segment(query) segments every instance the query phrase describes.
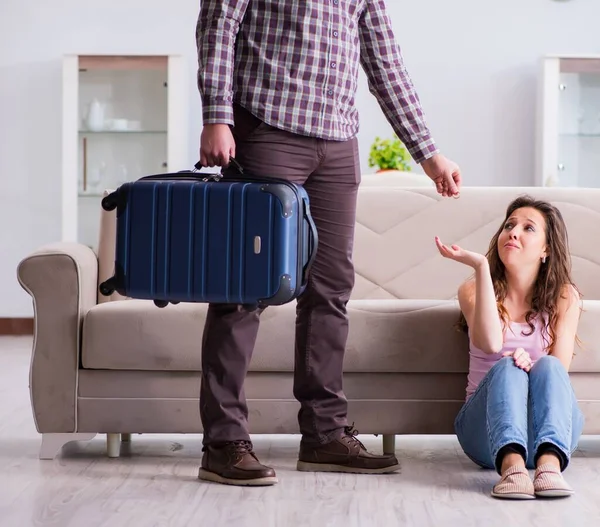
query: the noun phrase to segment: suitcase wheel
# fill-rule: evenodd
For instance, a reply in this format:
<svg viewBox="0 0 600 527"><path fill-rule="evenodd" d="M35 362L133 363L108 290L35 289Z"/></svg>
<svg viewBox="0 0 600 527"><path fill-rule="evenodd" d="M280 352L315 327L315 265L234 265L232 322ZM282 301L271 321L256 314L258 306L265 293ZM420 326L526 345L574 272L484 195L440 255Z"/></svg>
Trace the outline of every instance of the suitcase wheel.
<svg viewBox="0 0 600 527"><path fill-rule="evenodd" d="M102 295L107 296L111 296L109 295L113 294L116 289L115 280L114 278L110 278L100 284L99 289Z"/></svg>
<svg viewBox="0 0 600 527"><path fill-rule="evenodd" d="M162 308L166 307L169 303L168 301L160 300L154 300L154 303L157 307Z"/></svg>
<svg viewBox="0 0 600 527"><path fill-rule="evenodd" d="M111 193L103 198L101 202L102 207L106 211L111 211L117 208L118 204L117 196L116 193Z"/></svg>

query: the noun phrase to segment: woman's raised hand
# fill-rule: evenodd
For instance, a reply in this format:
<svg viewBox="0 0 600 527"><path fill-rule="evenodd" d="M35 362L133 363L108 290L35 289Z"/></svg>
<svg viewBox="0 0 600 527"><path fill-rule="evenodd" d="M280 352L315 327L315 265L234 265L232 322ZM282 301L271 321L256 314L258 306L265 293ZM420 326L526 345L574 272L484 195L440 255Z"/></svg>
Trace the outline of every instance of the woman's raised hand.
<svg viewBox="0 0 600 527"><path fill-rule="evenodd" d="M442 243L438 236L435 237L435 242L441 255L446 258L448 258L471 267L475 269L476 268L487 261L486 257L482 254L466 250L456 245L447 246Z"/></svg>

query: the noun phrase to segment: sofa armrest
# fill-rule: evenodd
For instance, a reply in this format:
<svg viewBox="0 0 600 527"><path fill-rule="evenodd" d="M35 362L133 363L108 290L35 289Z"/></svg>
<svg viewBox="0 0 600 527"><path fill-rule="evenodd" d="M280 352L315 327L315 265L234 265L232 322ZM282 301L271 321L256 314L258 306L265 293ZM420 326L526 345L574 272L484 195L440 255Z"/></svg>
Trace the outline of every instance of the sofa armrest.
<svg viewBox="0 0 600 527"><path fill-rule="evenodd" d="M57 243L42 247L26 257L18 265L17 274L20 285L32 296L34 311L34 339L30 373L30 393L36 427L39 433L64 433L77 431L76 415L77 381L79 363L82 321L87 311L97 303L98 264L96 255L88 246L75 243Z"/></svg>

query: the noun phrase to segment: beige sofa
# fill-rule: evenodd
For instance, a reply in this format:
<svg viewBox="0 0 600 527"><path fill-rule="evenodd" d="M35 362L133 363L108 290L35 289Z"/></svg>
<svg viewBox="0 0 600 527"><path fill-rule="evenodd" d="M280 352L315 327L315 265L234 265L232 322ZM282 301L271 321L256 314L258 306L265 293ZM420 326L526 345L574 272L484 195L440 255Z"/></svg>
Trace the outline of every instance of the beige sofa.
<svg viewBox="0 0 600 527"><path fill-rule="evenodd" d="M359 196L355 249L356 287L348 308L351 325L344 370L344 388L349 401L349 418L363 434L383 434L385 452L393 450L395 434L453 434L453 421L464 400L468 362L467 339L453 328L458 316L456 288L470 273L466 267L438 256L433 237L485 252L489 239L502 220L507 203L518 194L528 192L556 203L564 214L570 233L574 277L585 297L579 334L585 345L573 362L571 378L587 420L584 433L600 434L600 189L518 188L464 188L460 200L441 198L432 187L404 188L401 176L383 174L364 177ZM18 268L19 282L32 297L36 315L30 385L36 428L43 436L40 458L52 458L64 443L74 440L86 440L97 434L107 434L109 456L118 456L121 439L132 433L202 433L198 407L200 383L200 348L206 305L182 304L161 309L146 301L98 298L98 283L111 274L115 218L104 212L99 257L87 247L63 242L44 247L23 259ZM265 310L246 386L250 412L250 429L252 434L297 434L297 404L292 394L293 342L295 303Z"/></svg>

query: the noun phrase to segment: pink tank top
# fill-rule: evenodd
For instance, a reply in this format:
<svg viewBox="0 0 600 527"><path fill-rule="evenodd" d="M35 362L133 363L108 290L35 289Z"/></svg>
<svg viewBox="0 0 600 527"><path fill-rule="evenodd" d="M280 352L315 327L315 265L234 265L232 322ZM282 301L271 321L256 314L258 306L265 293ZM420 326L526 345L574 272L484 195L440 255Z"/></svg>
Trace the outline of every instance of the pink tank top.
<svg viewBox="0 0 600 527"><path fill-rule="evenodd" d="M546 333L545 324L545 318L538 317L532 321L535 329L530 335L531 329L527 323L510 322L505 332L504 339L504 344L501 352L494 354L487 354L475 346L469 337L470 354L468 381L466 392L467 401L475 391L477 387L491 368L500 360L503 358L503 353L509 351L513 351L520 347L526 350L534 363L540 358L547 354L546 346L547 334L545 341L542 336L542 332ZM527 335L522 335L523 331Z"/></svg>

